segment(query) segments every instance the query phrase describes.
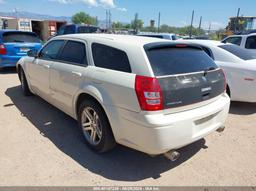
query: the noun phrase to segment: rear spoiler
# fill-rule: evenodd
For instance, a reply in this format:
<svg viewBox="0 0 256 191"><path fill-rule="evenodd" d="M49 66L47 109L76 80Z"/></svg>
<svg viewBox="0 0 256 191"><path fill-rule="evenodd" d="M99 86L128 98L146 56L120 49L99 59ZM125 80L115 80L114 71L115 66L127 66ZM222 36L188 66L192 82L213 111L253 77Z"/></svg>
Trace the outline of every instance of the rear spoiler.
<svg viewBox="0 0 256 191"><path fill-rule="evenodd" d="M203 49L200 45L187 43L181 42L180 43L174 42L176 43L172 42L158 42L154 43L150 43L145 45L144 46L145 51L148 51L156 49L173 48L191 48L203 50Z"/></svg>

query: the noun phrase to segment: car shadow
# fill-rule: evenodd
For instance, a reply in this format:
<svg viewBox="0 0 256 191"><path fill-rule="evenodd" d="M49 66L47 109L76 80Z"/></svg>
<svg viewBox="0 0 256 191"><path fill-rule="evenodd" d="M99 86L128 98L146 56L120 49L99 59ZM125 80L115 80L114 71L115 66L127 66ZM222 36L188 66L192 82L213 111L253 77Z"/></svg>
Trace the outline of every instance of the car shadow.
<svg viewBox="0 0 256 191"><path fill-rule="evenodd" d="M18 109L23 117L25 117L39 130L41 135L47 138L61 151L85 168L92 172L111 180L128 181L137 181L149 178L157 179L157 178L161 177L161 174L178 166L192 157L202 149L206 149L205 140L203 139L181 149L179 149L181 156L176 162L172 162L161 156L151 157L143 153L119 145L111 152L104 154L96 154L86 147L82 134L77 126L77 122L59 110L49 104L37 96L26 97L21 93L21 89L18 85L17 87L13 87L6 90L5 94L10 97L13 103Z"/></svg>
<svg viewBox="0 0 256 191"><path fill-rule="evenodd" d="M16 67L10 67L6 68L0 68L0 75L3 74L11 74L18 73L16 71Z"/></svg>
<svg viewBox="0 0 256 191"><path fill-rule="evenodd" d="M240 115L248 115L255 114L256 112L256 103L252 103L238 102L231 102L230 112L231 114Z"/></svg>

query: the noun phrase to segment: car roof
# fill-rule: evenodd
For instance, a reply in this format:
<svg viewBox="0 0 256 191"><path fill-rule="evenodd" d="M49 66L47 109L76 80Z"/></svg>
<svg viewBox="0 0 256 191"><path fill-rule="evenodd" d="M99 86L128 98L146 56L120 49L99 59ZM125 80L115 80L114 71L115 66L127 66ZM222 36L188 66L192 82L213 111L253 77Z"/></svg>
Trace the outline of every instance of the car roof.
<svg viewBox="0 0 256 191"><path fill-rule="evenodd" d="M126 35L108 34L100 34L92 33L90 34L72 34L68 35L60 36L55 37L54 39L63 38L74 38L87 40L100 42L101 41L105 42L108 41L117 43L122 44L127 44L137 46L143 46L147 44L158 42L171 42L168 40L160 39L148 37L138 36L130 35Z"/></svg>

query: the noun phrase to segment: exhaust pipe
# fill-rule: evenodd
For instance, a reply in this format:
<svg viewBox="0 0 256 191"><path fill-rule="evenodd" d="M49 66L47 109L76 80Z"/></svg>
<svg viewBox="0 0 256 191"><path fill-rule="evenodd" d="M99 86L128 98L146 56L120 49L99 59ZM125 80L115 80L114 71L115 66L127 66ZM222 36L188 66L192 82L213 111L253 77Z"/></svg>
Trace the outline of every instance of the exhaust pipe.
<svg viewBox="0 0 256 191"><path fill-rule="evenodd" d="M164 155L167 159L172 161L173 162L179 159L180 155L180 153L176 151L172 151L174 150L170 151L166 153L164 153Z"/></svg>
<svg viewBox="0 0 256 191"><path fill-rule="evenodd" d="M217 132L221 133L222 132L225 130L225 126L220 127L218 130L217 128Z"/></svg>

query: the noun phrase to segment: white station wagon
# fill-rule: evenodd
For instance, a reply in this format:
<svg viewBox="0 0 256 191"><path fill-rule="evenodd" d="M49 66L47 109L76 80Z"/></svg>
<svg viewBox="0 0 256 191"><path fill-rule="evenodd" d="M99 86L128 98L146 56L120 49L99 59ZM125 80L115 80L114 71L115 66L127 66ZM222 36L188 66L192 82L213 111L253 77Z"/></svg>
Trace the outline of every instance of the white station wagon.
<svg viewBox="0 0 256 191"><path fill-rule="evenodd" d="M96 152L105 152L111 149L118 143L151 155L165 154L170 160L175 160L179 154L175 150L196 141L217 130L222 132L229 110L230 100L225 91L225 77L222 70L216 66L212 59L199 46L191 45L185 43L179 44L168 41L153 38L130 36L98 34L76 34L56 37L52 39L41 49L39 53L29 52L29 56L20 60L17 65L18 74L20 78L24 95L36 94L41 97L78 121L80 127L84 135L87 145Z"/></svg>

